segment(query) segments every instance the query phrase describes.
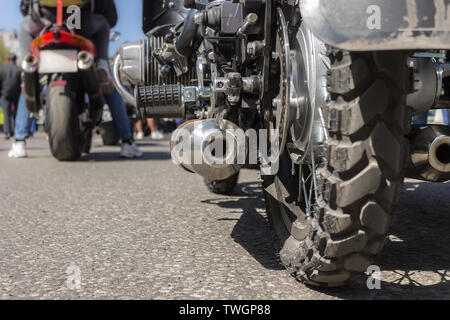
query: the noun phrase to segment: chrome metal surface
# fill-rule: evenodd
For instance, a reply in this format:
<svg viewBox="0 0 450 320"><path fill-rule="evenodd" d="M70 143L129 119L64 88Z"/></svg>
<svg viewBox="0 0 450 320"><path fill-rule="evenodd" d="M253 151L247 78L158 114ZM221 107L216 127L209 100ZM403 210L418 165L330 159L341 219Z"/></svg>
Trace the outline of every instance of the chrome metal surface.
<svg viewBox="0 0 450 320"><path fill-rule="evenodd" d="M27 73L33 73L37 72L39 65L39 59L36 57L29 55L23 60L22 67L23 71Z"/></svg>
<svg viewBox="0 0 450 320"><path fill-rule="evenodd" d="M87 70L93 66L95 62L95 60L94 56L90 53L86 51L80 51L78 55L78 68L82 70Z"/></svg>
<svg viewBox="0 0 450 320"><path fill-rule="evenodd" d="M276 43L276 53L275 58L279 60L280 70L280 82L279 95L274 99L273 104L276 109L275 112L275 120L274 129L278 131L280 140L279 149L279 154L282 155L284 151L290 126L291 118L290 93L291 87L289 83L291 77L290 48L287 23L283 12L281 8L277 8L276 17L277 28Z"/></svg>
<svg viewBox="0 0 450 320"><path fill-rule="evenodd" d="M438 98L441 94L443 82L441 66L430 58L413 58L412 62L414 63L413 72L414 79L413 86L414 92L407 96L407 103L413 110L414 114L421 114L436 105Z"/></svg>
<svg viewBox="0 0 450 320"><path fill-rule="evenodd" d="M247 151L245 135L241 129L242 134L239 134L238 127L233 123L229 121L221 119L211 119L209 120L195 120L189 121L183 124L172 134L171 143L171 151L173 160L187 170L213 180L225 180L238 172L245 163L247 156Z"/></svg>
<svg viewBox="0 0 450 320"><path fill-rule="evenodd" d="M128 91L123 84L120 77L120 59L121 59L120 55L117 55L114 62L113 73L113 77L116 88L126 102L127 103L135 107L137 106L137 104L135 96Z"/></svg>
<svg viewBox="0 0 450 320"><path fill-rule="evenodd" d="M303 23L291 43L291 50L290 57L292 70L290 80L290 100L292 117L290 131L290 142L288 148L291 158L295 163L299 163L306 155L311 142L315 145L319 144L327 138L327 131L325 128L322 110L325 106L328 93L327 91L326 76L329 65L325 44L312 34L313 33Z"/></svg>
<svg viewBox="0 0 450 320"><path fill-rule="evenodd" d="M328 0L302 0L299 5L303 20L316 36L328 44L341 49L352 51L370 51L416 49L450 49L450 19L448 12L450 5L446 0L428 0L424 2L412 0Z"/></svg>
<svg viewBox="0 0 450 320"><path fill-rule="evenodd" d="M408 170L408 176L432 182L442 182L450 180L450 127L439 125L432 125L421 129L418 129L411 141L411 153L410 158L411 166Z"/></svg>

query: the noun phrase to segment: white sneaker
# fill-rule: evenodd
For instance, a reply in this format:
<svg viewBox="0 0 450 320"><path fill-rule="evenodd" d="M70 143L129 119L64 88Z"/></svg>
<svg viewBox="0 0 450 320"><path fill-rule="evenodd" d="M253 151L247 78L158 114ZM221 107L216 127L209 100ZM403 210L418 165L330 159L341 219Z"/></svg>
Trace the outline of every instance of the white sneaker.
<svg viewBox="0 0 450 320"><path fill-rule="evenodd" d="M137 132L136 136L136 140L143 140L144 138L144 133L142 132Z"/></svg>
<svg viewBox="0 0 450 320"><path fill-rule="evenodd" d="M159 131L155 132L152 132L151 137L154 140L163 140L164 138L164 134Z"/></svg>
<svg viewBox="0 0 450 320"><path fill-rule="evenodd" d="M131 145L127 143L122 143L121 151L120 156L122 158L132 159L136 158L140 158L143 156L143 152L141 151L140 150L136 144L134 143Z"/></svg>
<svg viewBox="0 0 450 320"><path fill-rule="evenodd" d="M11 158L26 158L27 156L27 154L26 145L24 141L15 141L12 146L8 154L8 157Z"/></svg>

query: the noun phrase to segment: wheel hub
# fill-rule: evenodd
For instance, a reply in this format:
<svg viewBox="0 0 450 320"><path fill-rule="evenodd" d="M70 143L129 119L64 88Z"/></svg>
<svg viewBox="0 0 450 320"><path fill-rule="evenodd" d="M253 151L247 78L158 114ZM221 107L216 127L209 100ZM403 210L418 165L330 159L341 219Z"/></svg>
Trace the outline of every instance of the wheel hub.
<svg viewBox="0 0 450 320"><path fill-rule="evenodd" d="M310 82L315 77L309 77L316 70L311 70L314 64L310 61L308 47L313 43L308 43L308 35L303 28L300 28L292 41L289 41L288 28L285 17L281 8L277 8L277 17L276 58L279 62L280 71L279 93L273 101L275 120L272 124L272 129L278 129L279 139L279 153L281 156L286 149L294 163L299 164L302 162L307 154L311 139L311 134L314 121L314 107L311 103L310 94L311 88L315 88L315 83Z"/></svg>
<svg viewBox="0 0 450 320"><path fill-rule="evenodd" d="M285 17L281 8L277 8L276 20L277 24L277 29L275 58L279 61L280 71L279 95L273 100L273 106L275 109L275 124L272 123L272 129L278 130L279 138L279 155L283 154L285 148L291 120L290 95L290 91L291 87L289 82L291 71L290 56L290 48L287 25ZM275 132L271 132L272 136Z"/></svg>

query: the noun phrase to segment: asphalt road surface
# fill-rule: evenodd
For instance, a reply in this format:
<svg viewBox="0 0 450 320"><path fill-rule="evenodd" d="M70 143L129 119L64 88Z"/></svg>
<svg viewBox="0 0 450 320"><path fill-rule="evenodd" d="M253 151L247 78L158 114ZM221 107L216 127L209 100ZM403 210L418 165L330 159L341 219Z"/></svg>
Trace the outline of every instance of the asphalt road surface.
<svg viewBox="0 0 450 320"><path fill-rule="evenodd" d="M333 299L450 298L450 206L449 202L450 184L432 184L413 181L406 182L402 199L386 247L375 263L381 268L381 289L369 290L364 278L344 289L323 290L311 289L297 282L280 266L273 248L264 208L257 171L243 170L239 185L232 196L218 196L207 192L201 178L174 166L171 161L167 142L145 142L141 144L145 156L142 160L126 161L118 159L118 147L95 147L92 154L72 163L59 163L51 157L46 141L41 134L29 141L29 159L9 160L6 154L11 142L0 141L0 298L5 299L246 299Z"/></svg>

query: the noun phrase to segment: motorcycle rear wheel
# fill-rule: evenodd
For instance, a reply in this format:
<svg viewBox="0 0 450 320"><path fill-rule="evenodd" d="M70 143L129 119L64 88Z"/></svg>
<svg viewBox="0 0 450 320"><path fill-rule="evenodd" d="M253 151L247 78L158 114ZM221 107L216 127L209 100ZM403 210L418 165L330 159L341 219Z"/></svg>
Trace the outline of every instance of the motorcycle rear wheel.
<svg viewBox="0 0 450 320"><path fill-rule="evenodd" d="M76 94L71 90L69 82L65 86L59 85L49 85L46 110L46 131L48 134L48 139L52 155L59 161L76 161L81 155L83 140L80 130L80 125L77 106Z"/></svg>

